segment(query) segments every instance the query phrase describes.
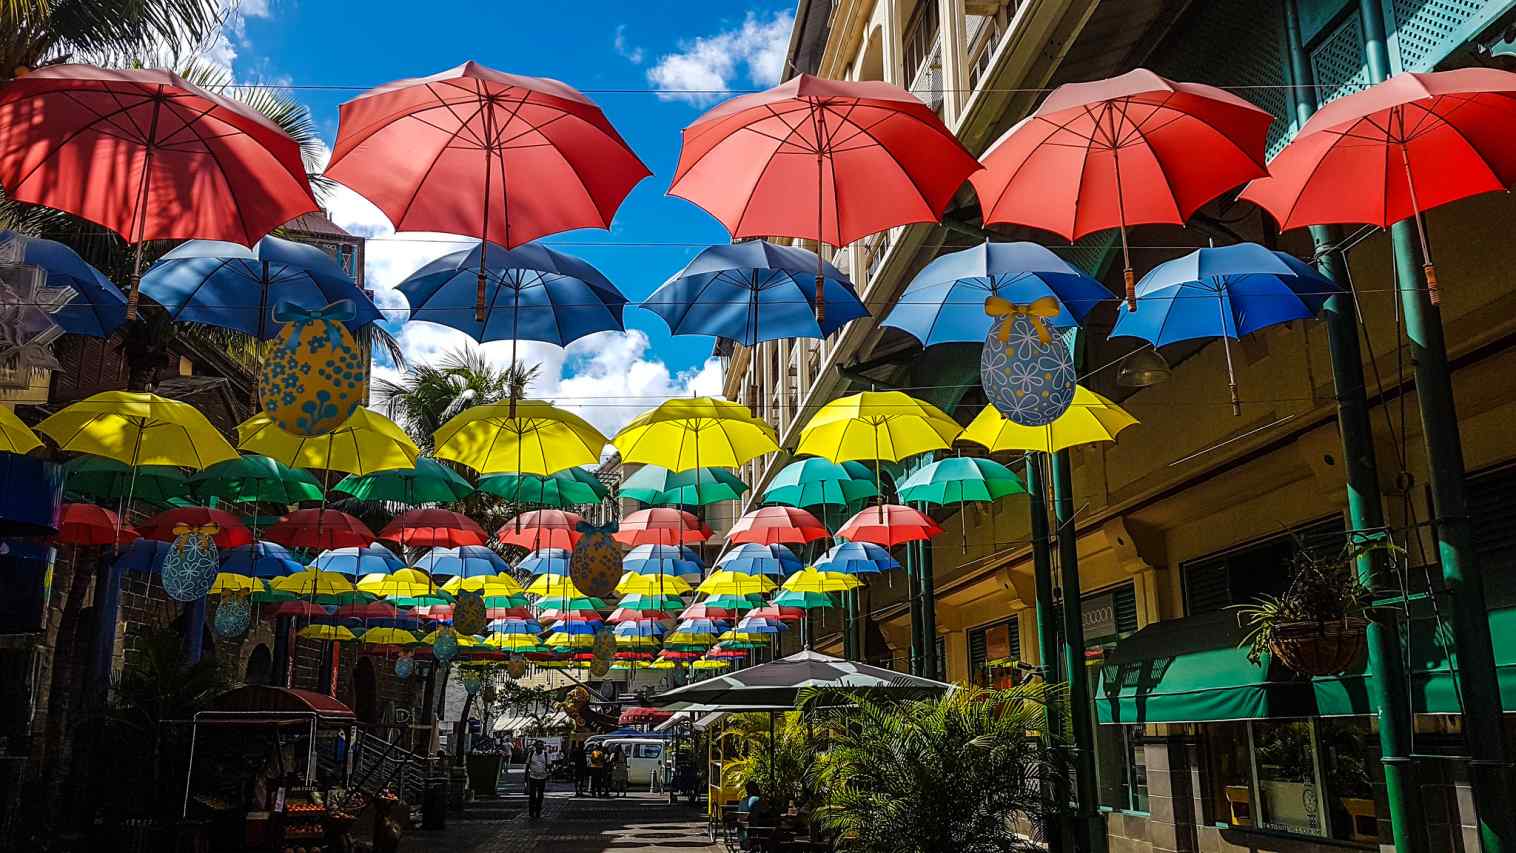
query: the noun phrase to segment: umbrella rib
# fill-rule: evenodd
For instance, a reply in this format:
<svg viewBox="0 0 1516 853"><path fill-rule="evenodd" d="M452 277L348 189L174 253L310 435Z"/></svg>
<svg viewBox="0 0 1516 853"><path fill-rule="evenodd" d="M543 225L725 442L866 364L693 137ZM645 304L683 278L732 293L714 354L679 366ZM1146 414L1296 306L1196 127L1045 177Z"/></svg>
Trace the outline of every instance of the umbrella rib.
<svg viewBox="0 0 1516 853"><path fill-rule="evenodd" d="M460 121L459 127L452 132L449 139L437 153L422 174L409 198L400 210L400 214L395 221L395 228L399 230L420 193L452 140L456 140L459 134L466 128L468 121ZM452 105L445 102L432 89L429 83L426 88L453 114ZM468 120L480 114L484 108L483 103L478 103L477 107ZM410 112L407 117L415 114Z"/></svg>
<svg viewBox="0 0 1516 853"><path fill-rule="evenodd" d="M121 109L102 114L82 102L70 91L64 91L62 94L96 116L96 119L67 134L50 149L47 154L16 180L12 187L12 190L25 184L41 168L56 157L78 137L95 128L96 124L102 121L108 121L111 117L123 114L130 115L130 110L142 104L136 104L129 106L123 105ZM115 98L117 94L107 87L103 91ZM148 96L143 96L143 100L151 100ZM134 141L140 145L145 143L139 141Z"/></svg>
<svg viewBox="0 0 1516 853"><path fill-rule="evenodd" d="M846 122L858 129L860 133L868 138L890 158L905 176L921 201L934 216L938 215L938 211L926 195L914 174L902 164L889 147L884 145L871 130L888 119L886 118L867 128L851 119L851 106L847 113L832 112L837 115L841 121ZM833 163L834 205L834 217L839 239L841 239L840 224L840 205L836 203L839 198L835 188L836 182L835 161L829 156L828 161ZM828 104L822 104L820 109L828 110ZM818 235L818 249L820 240Z"/></svg>
<svg viewBox="0 0 1516 853"><path fill-rule="evenodd" d="M790 129L784 138L778 138L768 133L753 128L753 121L745 124L733 132L732 136L739 132L749 132L775 141L779 144L770 152L763 165L757 172L753 184L748 188L747 197L733 229L734 236L742 232L742 223L751 207L752 198L764 176L788 140L800 132L806 123L804 119L793 125L771 105L765 105L765 109L774 117ZM719 147L719 143L703 153L701 159ZM808 104L805 112L808 117L814 107ZM697 161L685 170L685 175L701 161ZM818 246L821 236L817 234ZM819 152L804 152L808 154ZM817 180L821 179L818 173Z"/></svg>
<svg viewBox="0 0 1516 853"><path fill-rule="evenodd" d="M1490 167L1489 160L1480 149L1463 131L1444 116L1439 114L1433 114L1429 108L1422 107L1426 116L1433 118L1443 126L1448 128L1461 139L1476 156L1480 164L1497 184L1504 185L1505 183ZM1422 135L1420 130L1412 132L1411 136ZM1473 103L1472 99L1461 102L1463 104ZM1429 133L1437 128L1433 127L1425 132ZM1415 106L1415 104L1410 104L1406 106Z"/></svg>
<svg viewBox="0 0 1516 853"><path fill-rule="evenodd" d="M1151 153L1152 158L1162 176L1167 194L1174 208L1176 217L1180 222L1186 218L1185 213L1181 208L1167 169L1156 148L1152 145L1147 136L1136 122L1132 122L1125 112L1125 107L1130 105L1130 101L1123 101L1122 120L1131 124L1133 131L1142 140L1144 148ZM1113 156L1119 158L1121 154L1120 148L1113 150Z"/></svg>
<svg viewBox="0 0 1516 853"><path fill-rule="evenodd" d="M222 180L227 186L229 198L235 194L231 193L231 185L226 168L219 153L215 151L208 142L201 140L205 153L213 161ZM242 204L234 204L235 214L241 226L241 232L248 241L253 242L253 231L246 218L246 213ZM200 135L195 126L199 120L210 112L197 116L194 123L185 120L183 116L179 116L185 123L184 129L200 140ZM172 104L164 104L172 111Z"/></svg>

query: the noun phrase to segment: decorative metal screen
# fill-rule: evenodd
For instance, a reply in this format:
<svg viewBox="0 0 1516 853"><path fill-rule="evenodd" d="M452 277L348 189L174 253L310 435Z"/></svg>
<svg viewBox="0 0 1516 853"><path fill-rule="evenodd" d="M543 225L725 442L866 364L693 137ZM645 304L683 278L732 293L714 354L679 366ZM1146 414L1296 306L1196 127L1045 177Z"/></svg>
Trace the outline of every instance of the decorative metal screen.
<svg viewBox="0 0 1516 853"><path fill-rule="evenodd" d="M1360 16L1356 11L1312 49L1310 58L1320 105L1361 90L1369 85L1369 76L1365 58L1363 33Z"/></svg>
<svg viewBox="0 0 1516 853"><path fill-rule="evenodd" d="M1498 5L1498 0L1389 0L1392 7L1401 69L1411 71L1429 71L1455 46L1456 36L1460 29L1471 20L1481 15L1490 7Z"/></svg>

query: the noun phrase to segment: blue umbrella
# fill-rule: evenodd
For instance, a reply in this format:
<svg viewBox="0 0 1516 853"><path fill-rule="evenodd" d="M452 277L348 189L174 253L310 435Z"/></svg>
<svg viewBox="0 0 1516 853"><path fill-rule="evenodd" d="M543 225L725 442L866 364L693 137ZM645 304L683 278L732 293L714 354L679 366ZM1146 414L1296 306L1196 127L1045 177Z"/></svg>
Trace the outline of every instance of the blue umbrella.
<svg viewBox="0 0 1516 853"><path fill-rule="evenodd" d="M871 574L900 568L901 564L884 548L876 544L865 542L840 542L827 551L815 564L817 571L836 572L851 574Z"/></svg>
<svg viewBox="0 0 1516 853"><path fill-rule="evenodd" d="M557 548L545 548L534 551L521 561L518 568L534 575L550 574L559 576L568 574L571 555L567 549Z"/></svg>
<svg viewBox="0 0 1516 853"><path fill-rule="evenodd" d="M1234 415L1241 411L1228 341L1270 326L1312 317L1320 311L1328 297L1343 292L1337 284L1308 265L1287 254L1249 243L1216 248L1204 248L1154 267L1137 285L1138 310L1119 312L1110 337L1134 337L1149 341L1156 347L1187 340L1220 337L1224 343Z"/></svg>
<svg viewBox="0 0 1516 853"><path fill-rule="evenodd" d="M303 308L316 309L341 300L351 300L357 308L357 317L347 324L355 330L382 318L380 311L331 257L315 246L269 236L260 240L252 249L230 242L199 240L188 241L163 256L141 278L141 291L163 306L174 319L239 330L265 341L278 335L284 325L273 320L273 309L279 302L289 302Z"/></svg>
<svg viewBox="0 0 1516 853"><path fill-rule="evenodd" d="M1101 284L1043 246L1028 242L1000 243L988 242L972 248L937 257L915 276L882 324L901 329L928 346L951 342L983 343L997 319L985 312L985 299L995 295L1015 305L1028 305L1049 297L1057 303L1058 314L1047 321L1058 329L1078 325L1096 304L1116 298Z"/></svg>
<svg viewBox="0 0 1516 853"><path fill-rule="evenodd" d="M264 578L282 577L302 571L306 567L294 554L282 546L272 542L262 541L229 549L223 554L220 571L249 577Z"/></svg>
<svg viewBox="0 0 1516 853"><path fill-rule="evenodd" d="M652 293L640 306L661 316L675 335L713 335L751 346L761 341L797 337L823 338L850 321L869 314L846 276L830 264L822 264L814 252L757 240L712 246L699 253L691 262ZM818 271L824 277L825 321L818 325L815 315L815 294Z"/></svg>
<svg viewBox="0 0 1516 853"><path fill-rule="evenodd" d="M753 575L759 574L785 577L802 568L803 563L789 548L781 544L766 545L755 543L744 543L736 546L721 556L716 563L716 568L742 574Z"/></svg>
<svg viewBox="0 0 1516 853"><path fill-rule="evenodd" d="M156 574L160 572L164 561L172 549L172 543L143 538L132 542L117 559L113 565L113 569L148 574Z"/></svg>
<svg viewBox="0 0 1516 853"><path fill-rule="evenodd" d="M50 315L53 321L67 333L104 338L126 322L126 296L108 279L65 244L50 240L18 235L8 229L0 232L0 245L17 238L23 241L22 262L40 267L46 272L46 287L71 289L76 292L72 300Z"/></svg>
<svg viewBox="0 0 1516 853"><path fill-rule="evenodd" d="M590 263L531 242L510 251L492 242L442 256L419 269L398 286L410 304L412 320L424 320L458 329L480 341L531 339L562 346L594 332L623 329L622 312L627 298ZM482 321L475 315L481 250L484 254L485 312Z"/></svg>
<svg viewBox="0 0 1516 853"><path fill-rule="evenodd" d="M388 549L380 545L375 544L369 546L329 549L320 553L313 564L318 570L332 572L352 577L356 577L376 573L387 574L405 566L404 562Z"/></svg>
<svg viewBox="0 0 1516 853"><path fill-rule="evenodd" d="M679 545L646 544L633 547L622 560L624 571L645 575L652 574L663 574L700 577L703 564L694 551L686 546Z"/></svg>
<svg viewBox="0 0 1516 853"><path fill-rule="evenodd" d="M461 576L465 578L496 575L509 570L509 564L487 546L474 545L454 547L435 547L416 561L415 567L432 575L446 577Z"/></svg>

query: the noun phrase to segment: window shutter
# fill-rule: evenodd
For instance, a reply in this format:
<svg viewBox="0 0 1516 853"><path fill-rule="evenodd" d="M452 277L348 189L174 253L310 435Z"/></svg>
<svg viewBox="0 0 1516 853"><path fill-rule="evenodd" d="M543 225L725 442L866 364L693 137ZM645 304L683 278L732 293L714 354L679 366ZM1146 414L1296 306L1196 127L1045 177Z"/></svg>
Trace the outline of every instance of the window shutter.
<svg viewBox="0 0 1516 853"><path fill-rule="evenodd" d="M1118 635L1124 636L1136 632L1139 626L1136 600L1134 587L1129 584L1114 591L1113 596L1113 607Z"/></svg>
<svg viewBox="0 0 1516 853"><path fill-rule="evenodd" d="M1195 615L1217 611L1233 603L1230 587L1228 567L1225 559L1213 559L1184 564L1182 568L1187 615Z"/></svg>

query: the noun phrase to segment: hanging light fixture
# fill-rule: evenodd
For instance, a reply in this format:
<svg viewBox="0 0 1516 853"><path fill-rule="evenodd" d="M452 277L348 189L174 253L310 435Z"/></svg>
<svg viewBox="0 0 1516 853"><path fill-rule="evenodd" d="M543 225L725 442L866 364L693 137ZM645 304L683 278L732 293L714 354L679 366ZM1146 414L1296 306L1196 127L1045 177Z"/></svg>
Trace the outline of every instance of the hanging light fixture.
<svg viewBox="0 0 1516 853"><path fill-rule="evenodd" d="M1133 352L1123 360L1117 376L1117 384L1124 387L1139 388L1148 387L1166 382L1171 377L1171 368L1162 355L1155 349L1150 347Z"/></svg>

